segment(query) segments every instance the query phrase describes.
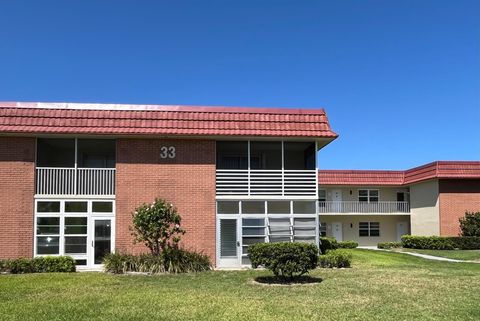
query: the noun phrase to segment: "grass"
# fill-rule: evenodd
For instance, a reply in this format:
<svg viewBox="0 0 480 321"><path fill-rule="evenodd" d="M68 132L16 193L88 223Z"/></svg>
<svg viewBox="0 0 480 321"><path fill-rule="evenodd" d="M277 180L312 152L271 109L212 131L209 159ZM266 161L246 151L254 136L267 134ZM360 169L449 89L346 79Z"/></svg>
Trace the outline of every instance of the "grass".
<svg viewBox="0 0 480 321"><path fill-rule="evenodd" d="M324 279L321 283L303 286L267 286L251 284L254 277L270 275L268 271L214 271L183 275L139 276L123 276L100 273L46 274L12 275L0 276L0 320L187 320L407 320L480 320L480 306L478 302L478 290L480 286L480 264L430 261L400 253L363 250L353 250L353 269L317 269L310 275Z"/></svg>
<svg viewBox="0 0 480 321"><path fill-rule="evenodd" d="M480 261L480 250L430 250L418 249L400 248L398 249L392 249L392 250L404 252L411 252L429 255L448 258L453 259L471 261Z"/></svg>

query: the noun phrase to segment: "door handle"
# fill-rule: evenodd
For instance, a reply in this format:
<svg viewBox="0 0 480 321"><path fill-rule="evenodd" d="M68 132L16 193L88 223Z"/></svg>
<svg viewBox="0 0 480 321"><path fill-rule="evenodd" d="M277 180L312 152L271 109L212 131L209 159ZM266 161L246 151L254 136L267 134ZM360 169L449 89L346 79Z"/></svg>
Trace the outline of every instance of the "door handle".
<svg viewBox="0 0 480 321"><path fill-rule="evenodd" d="M94 247L94 241L92 239L91 244L91 246Z"/></svg>

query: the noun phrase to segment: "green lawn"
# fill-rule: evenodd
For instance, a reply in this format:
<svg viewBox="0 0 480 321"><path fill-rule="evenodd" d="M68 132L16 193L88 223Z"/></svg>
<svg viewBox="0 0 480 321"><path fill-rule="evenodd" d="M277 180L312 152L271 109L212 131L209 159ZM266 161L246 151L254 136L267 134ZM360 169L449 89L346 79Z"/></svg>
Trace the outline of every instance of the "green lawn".
<svg viewBox="0 0 480 321"><path fill-rule="evenodd" d="M402 248L400 249L394 249L392 250L407 252L411 252L429 255L442 257L461 260L474 261L480 261L480 250L432 250L414 249Z"/></svg>
<svg viewBox="0 0 480 321"><path fill-rule="evenodd" d="M318 269L311 274L324 279L320 284L290 287L280 286L271 287L251 284L249 280L256 276L269 274L268 271L214 271L191 275L135 276L119 276L96 273L8 275L0 277L0 320L318 320L480 320L479 292L480 286L480 264L468 263L455 263L431 261L399 253L363 250L352 250L354 255L353 268L336 270Z"/></svg>

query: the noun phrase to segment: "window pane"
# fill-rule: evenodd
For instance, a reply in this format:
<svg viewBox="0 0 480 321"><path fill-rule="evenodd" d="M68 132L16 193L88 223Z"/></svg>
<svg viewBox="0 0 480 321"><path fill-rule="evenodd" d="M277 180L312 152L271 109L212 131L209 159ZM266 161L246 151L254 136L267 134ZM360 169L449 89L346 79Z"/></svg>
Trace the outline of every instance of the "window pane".
<svg viewBox="0 0 480 321"><path fill-rule="evenodd" d="M45 236L38 236L37 239L37 254L59 254L59 237Z"/></svg>
<svg viewBox="0 0 480 321"><path fill-rule="evenodd" d="M37 141L37 163L36 161L38 167L74 167L75 161L75 139L52 139L38 138Z"/></svg>
<svg viewBox="0 0 480 321"><path fill-rule="evenodd" d="M65 234L87 234L87 218L85 217L66 217L65 220Z"/></svg>
<svg viewBox="0 0 480 321"><path fill-rule="evenodd" d="M218 214L238 214L239 212L239 202L237 201L218 201L217 204L217 210Z"/></svg>
<svg viewBox="0 0 480 321"><path fill-rule="evenodd" d="M237 234L236 230L237 226L236 224L237 220L221 219L220 222L220 257L237 257Z"/></svg>
<svg viewBox="0 0 480 321"><path fill-rule="evenodd" d="M86 265L87 264L87 260L82 260L83 259L79 260L75 260L75 265L78 266Z"/></svg>
<svg viewBox="0 0 480 321"><path fill-rule="evenodd" d="M60 202L54 202L41 201L37 202L37 212L41 213L54 212L60 212Z"/></svg>
<svg viewBox="0 0 480 321"><path fill-rule="evenodd" d="M263 201L242 201L242 213L245 214L264 214L265 212L265 202Z"/></svg>
<svg viewBox="0 0 480 321"><path fill-rule="evenodd" d="M65 212L87 212L87 202L65 202Z"/></svg>
<svg viewBox="0 0 480 321"><path fill-rule="evenodd" d="M293 213L296 214L314 214L316 213L315 202L313 201L294 201L293 204Z"/></svg>
<svg viewBox="0 0 480 321"><path fill-rule="evenodd" d="M297 227L311 227L315 228L316 226L316 219L314 218L295 218L294 221L294 226Z"/></svg>
<svg viewBox="0 0 480 321"><path fill-rule="evenodd" d="M242 219L242 225L245 226L265 226L265 220L263 219L244 219L246 218Z"/></svg>
<svg viewBox="0 0 480 321"><path fill-rule="evenodd" d="M379 229L379 222L370 222L370 228L373 229Z"/></svg>
<svg viewBox="0 0 480 321"><path fill-rule="evenodd" d="M284 168L288 170L314 170L316 166L315 165L315 143L311 142L284 142Z"/></svg>
<svg viewBox="0 0 480 321"><path fill-rule="evenodd" d="M281 142L250 142L250 169L268 169L273 170L282 168L282 149Z"/></svg>
<svg viewBox="0 0 480 321"><path fill-rule="evenodd" d="M380 235L379 230L377 229L372 229L374 230L370 230L370 236L375 237L381 236Z"/></svg>
<svg viewBox="0 0 480 321"><path fill-rule="evenodd" d="M267 208L268 214L290 214L290 201L267 201Z"/></svg>
<svg viewBox="0 0 480 321"><path fill-rule="evenodd" d="M265 235L265 228L247 227L243 227L243 235Z"/></svg>
<svg viewBox="0 0 480 321"><path fill-rule="evenodd" d="M217 141L216 146L216 169L248 169L248 141Z"/></svg>
<svg viewBox="0 0 480 321"><path fill-rule="evenodd" d="M327 223L325 222L320 222L320 236L325 237L327 233L326 234L327 228Z"/></svg>
<svg viewBox="0 0 480 321"><path fill-rule="evenodd" d="M292 239L288 236L270 236L270 241L271 243L280 242L290 242L291 240Z"/></svg>
<svg viewBox="0 0 480 321"><path fill-rule="evenodd" d="M359 202L368 202L368 197L364 196L366 197L359 197Z"/></svg>
<svg viewBox="0 0 480 321"><path fill-rule="evenodd" d="M368 231L369 230L359 230L359 236L361 237L365 237L369 236Z"/></svg>
<svg viewBox="0 0 480 321"><path fill-rule="evenodd" d="M378 190L371 190L369 191L370 193L371 198L373 196L377 196L378 198Z"/></svg>
<svg viewBox="0 0 480 321"><path fill-rule="evenodd" d="M370 202L378 202L378 197L370 197Z"/></svg>
<svg viewBox="0 0 480 321"><path fill-rule="evenodd" d="M65 254L86 254L87 250L87 237L79 237L75 236L77 237L65 237Z"/></svg>
<svg viewBox="0 0 480 321"><path fill-rule="evenodd" d="M78 139L78 150L77 154L78 160L78 167L83 168L115 168L115 159L116 141L112 139Z"/></svg>
<svg viewBox="0 0 480 321"><path fill-rule="evenodd" d="M368 229L369 227L369 223L367 222L359 222L359 228L362 229Z"/></svg>
<svg viewBox="0 0 480 321"><path fill-rule="evenodd" d="M359 190L359 196L368 196L368 190Z"/></svg>
<svg viewBox="0 0 480 321"><path fill-rule="evenodd" d="M92 211L100 213L100 212L104 213L109 213L113 212L113 203L111 202L92 202Z"/></svg>
<svg viewBox="0 0 480 321"><path fill-rule="evenodd" d="M38 217L37 220L37 235L58 235L60 232L60 218L56 217Z"/></svg>

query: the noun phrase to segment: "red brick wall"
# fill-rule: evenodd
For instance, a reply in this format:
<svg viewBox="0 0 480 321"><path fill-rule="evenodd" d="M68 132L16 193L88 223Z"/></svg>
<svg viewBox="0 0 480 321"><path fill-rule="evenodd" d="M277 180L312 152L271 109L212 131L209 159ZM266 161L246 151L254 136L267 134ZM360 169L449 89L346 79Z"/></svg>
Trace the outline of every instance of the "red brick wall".
<svg viewBox="0 0 480 321"><path fill-rule="evenodd" d="M0 229L0 258L30 257L33 256L33 239L34 229L33 214L35 143L35 138L5 137L0 137L0 216L1 220Z"/></svg>
<svg viewBox="0 0 480 321"><path fill-rule="evenodd" d="M187 248L203 251L215 261L215 142L203 140L145 139L117 139L116 188L116 247L117 251L139 252L147 250L143 245L132 245L132 238L129 229L131 222L131 214L137 206L144 202L151 202L157 197L166 199L175 205L182 217L182 225L186 232L182 239L182 245ZM176 157L172 159L161 159L160 154L161 146L176 146Z"/></svg>
<svg viewBox="0 0 480 321"><path fill-rule="evenodd" d="M480 180L473 180L464 179L462 180L451 179L447 180L439 180L439 201L440 223L440 234L447 236L456 236L460 234L459 223L459 218L465 215L465 211L480 211Z"/></svg>

